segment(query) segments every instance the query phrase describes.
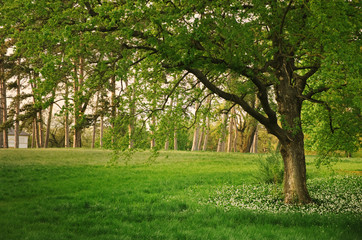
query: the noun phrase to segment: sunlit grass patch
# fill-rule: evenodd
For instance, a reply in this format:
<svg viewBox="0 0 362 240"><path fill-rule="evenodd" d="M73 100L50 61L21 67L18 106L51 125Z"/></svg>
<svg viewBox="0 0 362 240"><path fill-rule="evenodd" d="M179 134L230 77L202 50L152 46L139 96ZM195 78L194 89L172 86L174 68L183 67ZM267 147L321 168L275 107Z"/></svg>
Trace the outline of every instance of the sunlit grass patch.
<svg viewBox="0 0 362 240"><path fill-rule="evenodd" d="M330 213L339 214L349 213L356 214L362 214L362 177L358 176L336 176L328 178L314 179L307 182L310 194L315 203L306 205L288 205L283 203L282 196L282 188L280 185L268 184L247 184L236 186L224 186L214 191L213 195L209 199L200 202L203 204L212 204L225 209L226 211L235 208L253 210L260 212L285 213L292 212L326 214Z"/></svg>

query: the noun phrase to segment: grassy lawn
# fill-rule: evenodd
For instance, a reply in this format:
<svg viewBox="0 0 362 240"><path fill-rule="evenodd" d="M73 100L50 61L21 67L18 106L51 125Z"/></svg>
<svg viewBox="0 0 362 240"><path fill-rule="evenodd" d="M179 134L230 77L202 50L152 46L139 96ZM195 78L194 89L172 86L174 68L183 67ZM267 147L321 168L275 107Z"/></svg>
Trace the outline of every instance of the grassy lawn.
<svg viewBox="0 0 362 240"><path fill-rule="evenodd" d="M307 162L308 176L318 200L318 191L334 186L335 192L346 192L348 196L329 193L321 200L323 207L328 208L329 199L334 197L345 198L341 205L353 206L351 211L348 207L335 208L331 206L332 211L318 212L318 206L312 211L285 210L281 211L258 210L258 206L273 205L273 202L256 204L256 210L251 210L251 205L242 206L247 191L259 191L255 178L257 174L257 155L233 153L185 152L161 152L159 157L152 164L147 161L149 152L138 152L131 161L114 166L107 165L111 152L103 150L74 149L22 149L0 149L0 239L8 240L15 239L149 239L341 239L362 239L361 184L362 158L344 159L333 166L334 171L324 168L316 169L313 164L313 157L308 157ZM343 183L344 179L350 179L343 185L334 184L339 181Z"/></svg>

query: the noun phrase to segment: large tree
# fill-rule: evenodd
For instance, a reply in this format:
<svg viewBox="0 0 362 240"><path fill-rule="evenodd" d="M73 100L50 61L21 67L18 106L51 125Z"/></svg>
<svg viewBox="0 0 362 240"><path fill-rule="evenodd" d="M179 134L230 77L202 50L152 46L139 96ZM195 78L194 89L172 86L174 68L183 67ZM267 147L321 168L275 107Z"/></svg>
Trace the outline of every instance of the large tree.
<svg viewBox="0 0 362 240"><path fill-rule="evenodd" d="M319 104L325 100L318 98L321 92L331 92L349 85L350 81L358 79L361 59L359 46L361 23L359 2L351 0L323 0L319 1L297 0L276 1L264 0L219 0L147 1L143 0L133 1L93 1L89 0L69 1L24 1L8 1L2 16L19 19L22 35L27 34L36 40L53 39L49 33L58 34L58 38L65 43L72 43L76 38L74 33L81 34L83 40L81 49L93 50L93 55L98 56L108 49L121 60L127 70L129 66L147 62L147 68L140 71L147 71L164 68L169 72L187 73L192 74L210 91L224 99L238 105L280 140L284 165L284 191L286 203L307 203L311 201L306 185L306 170L304 148L304 136L301 123L302 103L308 100ZM168 83L161 77L154 77L154 86L161 86ZM260 108L251 105L248 99L256 94ZM40 32L37 39L33 37L34 31ZM232 82L228 77L229 73L234 77ZM39 27L39 23L46 23ZM73 48L75 53L79 49ZM22 47L28 47L23 43Z"/></svg>
<svg viewBox="0 0 362 240"><path fill-rule="evenodd" d="M170 70L190 72L211 91L224 99L240 105L245 111L265 126L268 132L276 136L281 144L281 151L284 161L284 191L286 203L307 203L311 201L306 184L306 170L304 148L304 136L301 124L301 111L303 102L307 100L315 101L314 97L318 93L346 85L356 69L353 59L360 51L358 45L360 29L358 18L359 7L357 2L341 0L329 1L304 1L300 0L280 1L254 0L246 1L183 1L129 1L95 4L88 2L84 4L90 16L90 23L94 18L103 23L92 26L91 30L107 32L118 32L124 47L137 49L158 57L158 63ZM247 96L256 93L262 110L255 109L245 100ZM226 74L231 73L238 75L239 82L232 82L237 87L230 88ZM332 71L344 71L346 77L333 76ZM112 7L112 14L104 14L107 9Z"/></svg>

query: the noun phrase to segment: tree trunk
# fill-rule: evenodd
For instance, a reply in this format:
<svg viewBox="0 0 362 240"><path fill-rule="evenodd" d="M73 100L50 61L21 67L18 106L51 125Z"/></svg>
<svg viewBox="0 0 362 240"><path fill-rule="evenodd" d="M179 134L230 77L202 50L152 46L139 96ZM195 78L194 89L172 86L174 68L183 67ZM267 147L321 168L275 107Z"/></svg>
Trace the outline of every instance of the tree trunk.
<svg viewBox="0 0 362 240"><path fill-rule="evenodd" d="M92 140L91 147L92 149L95 148L95 144L96 132L96 120L95 120L93 125Z"/></svg>
<svg viewBox="0 0 362 240"><path fill-rule="evenodd" d="M3 68L2 70L0 80L1 80L0 84L1 88L1 99L2 117L2 122L4 125L7 121L7 105L6 98L7 100L6 91L6 83L5 79L3 75ZM8 148L8 133L6 127L2 130L3 144L3 148Z"/></svg>
<svg viewBox="0 0 362 240"><path fill-rule="evenodd" d="M233 136L234 132L233 131L234 123L235 107L233 107L231 111L231 114L229 124L228 133L228 137L227 152L231 152L232 151L233 143Z"/></svg>
<svg viewBox="0 0 362 240"><path fill-rule="evenodd" d="M1 63L0 68L0 125L4 124L3 123L3 94L2 96L3 90L2 92L3 86L4 76L3 71L3 67ZM4 144L3 131L0 131L0 148L4 148Z"/></svg>
<svg viewBox="0 0 362 240"><path fill-rule="evenodd" d="M234 133L233 148L234 152L237 152L237 144L238 134L237 123L237 119L235 115L234 124Z"/></svg>
<svg viewBox="0 0 362 240"><path fill-rule="evenodd" d="M221 134L221 135L219 139L217 148L217 152L224 152L225 150L225 140L226 136L227 120L227 114L225 113L223 113L222 117Z"/></svg>
<svg viewBox="0 0 362 240"><path fill-rule="evenodd" d="M280 84L276 86L275 93L278 106L278 111L281 115L281 121L284 132L278 136L281 143L281 149L280 151L283 158L284 166L284 199L285 203L293 203L304 204L309 203L312 201L309 195L306 184L306 170L304 146L304 137L301 125L301 117L302 99L299 98L298 88L290 85L290 74L288 73L284 61L283 64L286 70L281 71L278 77Z"/></svg>
<svg viewBox="0 0 362 240"><path fill-rule="evenodd" d="M252 139L253 139L252 142L250 150L250 153L257 153L258 137L258 133L257 126L254 132L254 135Z"/></svg>
<svg viewBox="0 0 362 240"><path fill-rule="evenodd" d="M36 148L36 119L34 116L32 126L32 137L31 148Z"/></svg>
<svg viewBox="0 0 362 240"><path fill-rule="evenodd" d="M205 131L205 127L202 127L201 132L199 136L198 149L199 150L203 149L202 148L202 141L204 138Z"/></svg>
<svg viewBox="0 0 362 240"><path fill-rule="evenodd" d="M64 123L64 132L65 136L64 143L65 148L68 148L69 146L69 108L69 101L68 96L69 98L69 92L68 83L66 80L65 85L65 106Z"/></svg>
<svg viewBox="0 0 362 240"><path fill-rule="evenodd" d="M193 140L193 142L191 151L196 151L198 150L198 146L199 132L199 127L197 124L194 131Z"/></svg>
<svg viewBox="0 0 362 240"><path fill-rule="evenodd" d="M169 150L169 139L167 136L165 143L165 150Z"/></svg>
<svg viewBox="0 0 362 240"><path fill-rule="evenodd" d="M208 150L207 149L209 134L210 130L210 121L209 117L206 117L206 128L204 137L203 148L202 147L203 151L204 151Z"/></svg>
<svg viewBox="0 0 362 240"><path fill-rule="evenodd" d="M50 133L51 127L52 114L53 108L53 103L51 103L49 107L49 113L47 121L46 134L45 139L44 148L48 148L49 142Z"/></svg>
<svg viewBox="0 0 362 240"><path fill-rule="evenodd" d="M2 125L3 121L3 112L2 107L1 92L1 85L0 87L0 125ZM3 131L0 131L0 148L3 148ZM1 75L0 77L1 79Z"/></svg>
<svg viewBox="0 0 362 240"><path fill-rule="evenodd" d="M191 151L198 151L198 147L199 133L199 129L198 120L196 120L194 133L193 138L193 142ZM199 107L199 103L196 103L195 106L196 111ZM196 114L198 113L195 113L195 118L197 118Z"/></svg>
<svg viewBox="0 0 362 240"><path fill-rule="evenodd" d="M53 101L50 103L48 116L47 123L46 133L44 147L47 148L48 148L49 142L50 133L51 127L52 116L54 101L55 93L55 89L58 87L55 87L52 92L52 97Z"/></svg>
<svg viewBox="0 0 362 240"><path fill-rule="evenodd" d="M175 151L178 150L178 142L177 135L177 131L175 128L174 133L174 149Z"/></svg>
<svg viewBox="0 0 362 240"><path fill-rule="evenodd" d="M44 126L43 121L42 110L39 110L38 113L38 123L39 139L39 147L42 148L44 147Z"/></svg>
<svg viewBox="0 0 362 240"><path fill-rule="evenodd" d="M73 144L73 148L81 147L81 140L82 132L81 134L82 128L81 123L83 115L82 111L81 110L81 97L82 93L81 92L81 87L83 83L84 73L84 61L82 57L80 57L79 60L79 77L76 76L74 80L74 86L73 84L74 92L74 127ZM75 63L75 67L74 71L78 76L78 72L76 67L77 63Z"/></svg>
<svg viewBox="0 0 362 240"><path fill-rule="evenodd" d="M115 75L112 75L111 80L111 127L114 131L114 125L116 117L116 80ZM114 138L113 135L115 134L112 134L112 143L114 142ZM128 87L128 83L126 81L126 87ZM113 67L114 69L114 66Z"/></svg>
<svg viewBox="0 0 362 240"><path fill-rule="evenodd" d="M129 149L132 149L134 146L134 138L135 120L135 114L136 110L135 101L135 90L133 86L132 88L132 92L130 95L130 114L128 127L129 141Z"/></svg>
<svg viewBox="0 0 362 240"><path fill-rule="evenodd" d="M104 117L105 116L101 115L100 122L100 148L103 148L103 137L104 125L103 120L104 122Z"/></svg>
<svg viewBox="0 0 362 240"><path fill-rule="evenodd" d="M17 77L17 86L16 90L17 90L16 100L15 117L14 137L15 143L14 141L14 146L15 148L19 148L19 144L20 136L19 138L20 132L19 124L20 108L20 96L21 98L20 91L20 73ZM19 63L20 65L20 61L19 59Z"/></svg>
<svg viewBox="0 0 362 240"><path fill-rule="evenodd" d="M115 138L114 140L116 134L115 131L116 112L116 78L114 74L111 77L110 81L111 93L111 115L110 120L112 131L111 142L113 146L115 140ZM114 72L115 70L115 65L113 64L112 68ZM128 81L126 81L126 87L128 90Z"/></svg>
<svg viewBox="0 0 362 240"><path fill-rule="evenodd" d="M150 147L151 149L155 148L156 144L154 136L155 132L154 130L151 130L151 140ZM155 129L156 125L156 121L155 116L152 116L151 123L152 128L151 126L151 128Z"/></svg>
<svg viewBox="0 0 362 240"><path fill-rule="evenodd" d="M257 127L257 121L249 116L248 116L244 118L244 126L241 132L240 137L241 141L240 146L240 151L244 153L246 153L250 152L254 137Z"/></svg>
<svg viewBox="0 0 362 240"><path fill-rule="evenodd" d="M307 203L312 202L308 192L306 184L306 169L305 160L304 145L303 138L299 138L291 142L282 144L281 149L281 154L283 158L284 164L284 189L285 203Z"/></svg>
<svg viewBox="0 0 362 240"><path fill-rule="evenodd" d="M99 102L99 95L100 93L98 92L96 100L96 103L94 111L93 128L92 137L92 141L91 148L94 148L95 146L96 133L97 121L97 114Z"/></svg>

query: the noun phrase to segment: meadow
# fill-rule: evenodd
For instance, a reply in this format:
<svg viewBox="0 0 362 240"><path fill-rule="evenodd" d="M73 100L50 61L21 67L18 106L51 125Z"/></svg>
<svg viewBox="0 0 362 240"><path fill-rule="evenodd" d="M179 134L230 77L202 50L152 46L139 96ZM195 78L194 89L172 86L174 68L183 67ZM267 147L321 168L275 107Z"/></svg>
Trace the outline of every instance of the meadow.
<svg viewBox="0 0 362 240"><path fill-rule="evenodd" d="M277 185L260 183L255 179L258 175L257 160L259 155L252 154L201 152L161 152L157 159L149 160L150 152L136 152L132 159L121 159L115 164L108 164L113 152L105 150L77 149L0 149L0 238L5 240L26 239L38 240L46 239L212 239L359 239L362 235L362 176L362 158L358 157L341 160L330 168L315 168L313 155L307 157L308 186L316 204L305 206L285 206L280 199L281 186Z"/></svg>

